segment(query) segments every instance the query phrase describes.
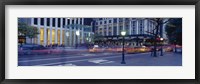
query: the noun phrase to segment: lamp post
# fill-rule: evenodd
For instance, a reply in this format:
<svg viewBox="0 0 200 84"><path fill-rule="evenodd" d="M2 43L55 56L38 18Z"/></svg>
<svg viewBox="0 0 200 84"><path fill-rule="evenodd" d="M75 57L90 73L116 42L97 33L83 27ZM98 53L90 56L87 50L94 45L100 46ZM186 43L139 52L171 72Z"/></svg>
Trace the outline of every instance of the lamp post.
<svg viewBox="0 0 200 84"><path fill-rule="evenodd" d="M175 42L175 54L177 52L176 45L176 39Z"/></svg>
<svg viewBox="0 0 200 84"><path fill-rule="evenodd" d="M126 35L126 31L121 31L121 34L123 38L123 42L122 46L123 44L122 53L122 60L121 64L126 64L125 60L124 51L124 36Z"/></svg>
<svg viewBox="0 0 200 84"><path fill-rule="evenodd" d="M78 37L80 34L79 30L77 30L76 33L76 37L77 41L75 42L77 42L75 46L76 50L77 49L78 43Z"/></svg>
<svg viewBox="0 0 200 84"><path fill-rule="evenodd" d="M163 52L162 43L164 39L162 38L160 38L161 44L161 52L160 56L163 56Z"/></svg>

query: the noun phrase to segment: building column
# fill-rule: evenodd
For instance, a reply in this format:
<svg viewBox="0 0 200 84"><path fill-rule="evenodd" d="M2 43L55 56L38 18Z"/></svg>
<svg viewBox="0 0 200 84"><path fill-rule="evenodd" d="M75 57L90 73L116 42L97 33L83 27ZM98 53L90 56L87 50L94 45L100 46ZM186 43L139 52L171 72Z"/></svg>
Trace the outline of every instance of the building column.
<svg viewBox="0 0 200 84"><path fill-rule="evenodd" d="M76 19L78 20L78 27L79 33L81 33L80 28L80 24L81 26L80 22L80 18ZM80 36L82 35L79 35L78 38L78 42L80 45Z"/></svg>
<svg viewBox="0 0 200 84"><path fill-rule="evenodd" d="M148 20L146 18L144 21L144 25L143 23L144 27L144 34L148 33L146 32L148 29Z"/></svg>
<svg viewBox="0 0 200 84"><path fill-rule="evenodd" d="M34 24L34 18L31 18L31 26L35 25Z"/></svg>
<svg viewBox="0 0 200 84"><path fill-rule="evenodd" d="M117 18L117 35L119 35L119 18Z"/></svg>
<svg viewBox="0 0 200 84"><path fill-rule="evenodd" d="M65 45L66 46L70 46L67 44L70 44L66 41L68 41L69 36L67 37L66 35L68 27L67 29L66 25L68 25L68 18L65 18L65 29L64 27L65 32L62 32L66 34L64 34L65 40L64 39L65 43L64 41ZM68 33L69 35L69 32Z"/></svg>
<svg viewBox="0 0 200 84"><path fill-rule="evenodd" d="M77 26L75 26L73 32L74 30L74 43L73 43L75 47L77 43L77 39L76 30L77 30L76 27ZM76 18L74 18L74 24L73 25L76 25Z"/></svg>
<svg viewBox="0 0 200 84"><path fill-rule="evenodd" d="M70 26L69 29L69 35L70 33L69 38L69 46L73 46L72 43L73 42L72 37L72 27ZM72 18L70 18L70 24L71 26L72 22Z"/></svg>
<svg viewBox="0 0 200 84"><path fill-rule="evenodd" d="M100 30L99 26L100 22L99 20L95 20L95 33L96 31L96 27L97 29L97 34L99 35L100 34ZM97 22L97 26L96 24Z"/></svg>
<svg viewBox="0 0 200 84"><path fill-rule="evenodd" d="M105 32L104 28L105 30L104 26L105 28L104 24L105 26L104 21L105 18L103 18L102 21L103 28L102 29L102 35L105 36L104 30Z"/></svg>
<svg viewBox="0 0 200 84"><path fill-rule="evenodd" d="M40 18L36 19L38 20L37 29L38 27L38 32L40 33ZM37 39L38 42L37 42L40 46L40 35L39 33L37 36L38 41Z"/></svg>
<svg viewBox="0 0 200 84"><path fill-rule="evenodd" d="M53 18L50 18L50 44L52 44L52 30L53 22Z"/></svg>
<svg viewBox="0 0 200 84"><path fill-rule="evenodd" d="M34 26L34 18L31 18L31 26ZM34 43L34 38L32 38L31 41L31 43Z"/></svg>
<svg viewBox="0 0 200 84"><path fill-rule="evenodd" d="M58 32L57 34L58 24L58 18L55 18L55 44L58 44L58 37L57 39L58 35L57 37Z"/></svg>
<svg viewBox="0 0 200 84"><path fill-rule="evenodd" d="M114 26L114 20L113 17L111 22L112 24L112 37L114 34L114 28L113 30Z"/></svg>
<svg viewBox="0 0 200 84"><path fill-rule="evenodd" d="M106 22L106 35L109 36L109 21L107 17Z"/></svg>
<svg viewBox="0 0 200 84"><path fill-rule="evenodd" d="M81 28L82 32L81 34L83 35L81 35L82 41L83 44L84 42L84 28L82 27L81 26L82 30ZM84 19L83 17L81 22L83 23L81 23L84 27Z"/></svg>
<svg viewBox="0 0 200 84"><path fill-rule="evenodd" d="M47 18L44 18L44 46L48 45L47 44Z"/></svg>
<svg viewBox="0 0 200 84"><path fill-rule="evenodd" d="M129 35L131 35L132 29L132 24L131 20L133 19L129 18Z"/></svg>
<svg viewBox="0 0 200 84"><path fill-rule="evenodd" d="M125 18L123 18L123 30L125 30Z"/></svg>
<svg viewBox="0 0 200 84"><path fill-rule="evenodd" d="M60 46L62 43L63 38L62 40L63 37L63 33L62 35L63 31L63 18L61 18L60 21Z"/></svg>
<svg viewBox="0 0 200 84"><path fill-rule="evenodd" d="M136 19L136 34L139 34L138 30L139 32L139 21L140 20Z"/></svg>

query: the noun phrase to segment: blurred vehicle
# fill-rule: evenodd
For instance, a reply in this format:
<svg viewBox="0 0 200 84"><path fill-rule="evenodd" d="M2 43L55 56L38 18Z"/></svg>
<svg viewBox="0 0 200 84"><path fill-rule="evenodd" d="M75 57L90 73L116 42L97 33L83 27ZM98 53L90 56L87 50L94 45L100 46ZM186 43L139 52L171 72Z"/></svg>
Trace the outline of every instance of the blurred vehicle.
<svg viewBox="0 0 200 84"><path fill-rule="evenodd" d="M89 49L89 52L93 53L98 52L103 52L104 50L104 49L99 47L98 45L94 45L94 47Z"/></svg>
<svg viewBox="0 0 200 84"><path fill-rule="evenodd" d="M25 45L20 45L22 46L18 47L18 54L21 55L32 55L43 54L47 54L51 53L51 50L50 49L45 47L41 45L31 44L23 44Z"/></svg>
<svg viewBox="0 0 200 84"><path fill-rule="evenodd" d="M164 49L165 52L172 52L173 51L173 47L171 46L165 46Z"/></svg>
<svg viewBox="0 0 200 84"><path fill-rule="evenodd" d="M19 47L21 48L19 49L24 50L35 50L48 49L46 48L45 47L41 45L31 44L25 44Z"/></svg>
<svg viewBox="0 0 200 84"><path fill-rule="evenodd" d="M142 47L135 47L126 49L126 53L130 54L135 53L139 53L150 52L151 50L151 48L144 46L140 46Z"/></svg>

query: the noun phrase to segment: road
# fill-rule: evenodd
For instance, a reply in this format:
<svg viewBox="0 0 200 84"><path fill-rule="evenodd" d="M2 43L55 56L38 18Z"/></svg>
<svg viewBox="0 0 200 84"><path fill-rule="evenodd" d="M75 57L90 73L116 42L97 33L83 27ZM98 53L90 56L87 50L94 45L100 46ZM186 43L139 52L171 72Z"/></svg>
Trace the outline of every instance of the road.
<svg viewBox="0 0 200 84"><path fill-rule="evenodd" d="M181 66L182 64L182 54L178 53L179 54L175 53L171 52L172 53L164 53L164 56L153 57L149 55L151 54L149 53L130 54L125 54L125 56L126 64L121 64L121 60L122 56L121 53L87 53L71 55L47 55L27 56L19 57L18 60L18 66Z"/></svg>

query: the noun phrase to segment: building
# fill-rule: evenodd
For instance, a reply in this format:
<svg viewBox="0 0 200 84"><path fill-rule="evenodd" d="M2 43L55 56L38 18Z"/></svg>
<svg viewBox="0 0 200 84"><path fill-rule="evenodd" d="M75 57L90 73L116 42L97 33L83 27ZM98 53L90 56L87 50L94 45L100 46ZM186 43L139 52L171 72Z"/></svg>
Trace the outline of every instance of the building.
<svg viewBox="0 0 200 84"><path fill-rule="evenodd" d="M113 39L119 39L117 40L113 41L115 42L117 41L121 38L119 38L121 34L120 34L122 30L125 30L126 32L127 40L129 37L129 40L132 39L132 41L127 42L133 45L136 45L138 41L133 39L139 39L137 38L143 39L139 42L142 43L144 42L146 37L148 36L152 36L152 33L156 31L155 30L157 23L153 20L149 18L95 18L93 22L94 23L93 25L95 34L97 34L106 38L107 39L111 38ZM162 38L167 39L165 30L164 26L166 25L160 25L162 26L159 30L159 34ZM164 21L166 20L168 19L164 19Z"/></svg>
<svg viewBox="0 0 200 84"><path fill-rule="evenodd" d="M74 46L77 44L82 44L86 42L87 38L93 34L90 25L85 25L84 22L87 19L81 18L57 18L50 18L46 17L44 18L18 18L18 22L22 22L34 27L38 28L39 32L38 30L39 33L36 38L32 39L26 37L26 43L31 43L43 45L45 46L50 45L56 44L61 45L70 46Z"/></svg>

